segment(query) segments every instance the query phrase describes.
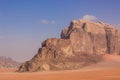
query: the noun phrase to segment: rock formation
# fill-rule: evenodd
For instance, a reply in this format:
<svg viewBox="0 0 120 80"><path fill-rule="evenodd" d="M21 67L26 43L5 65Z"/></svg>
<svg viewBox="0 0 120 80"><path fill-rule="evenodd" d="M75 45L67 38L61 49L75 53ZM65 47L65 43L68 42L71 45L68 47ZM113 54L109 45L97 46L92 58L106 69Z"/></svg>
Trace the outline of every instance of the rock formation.
<svg viewBox="0 0 120 80"><path fill-rule="evenodd" d="M78 69L89 64L98 62L103 54L120 54L120 30L107 24L100 22L93 22L85 20L73 20L70 25L69 27L63 29L61 34L61 38L59 39L55 38L51 38L46 40L42 43L42 47L38 50L38 52L31 60L26 62L21 65L18 71L22 72L27 71L40 71L59 70L63 70L74 69Z"/></svg>
<svg viewBox="0 0 120 80"><path fill-rule="evenodd" d="M21 64L15 61L10 58L7 58L3 56L0 56L0 69L3 68L18 68L20 65Z"/></svg>

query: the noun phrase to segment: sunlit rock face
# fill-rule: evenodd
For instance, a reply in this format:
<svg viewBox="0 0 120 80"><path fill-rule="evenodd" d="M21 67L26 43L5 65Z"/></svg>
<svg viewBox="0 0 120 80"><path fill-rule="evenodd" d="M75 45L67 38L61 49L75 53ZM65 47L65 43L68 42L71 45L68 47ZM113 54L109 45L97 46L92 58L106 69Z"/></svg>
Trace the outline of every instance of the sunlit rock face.
<svg viewBox="0 0 120 80"><path fill-rule="evenodd" d="M84 20L73 20L68 27L64 28L61 33L61 37L60 39L54 38L50 38L44 41L41 48L39 48L38 52L31 60L26 62L21 65L18 71L22 72L29 71L33 72L34 71L41 71L60 70L65 70L74 69L78 69L87 65L98 62L101 58L101 54L120 54L120 30L116 28L102 22L95 22Z"/></svg>
<svg viewBox="0 0 120 80"><path fill-rule="evenodd" d="M73 50L76 52L78 52L83 53L81 52L87 53L102 54L109 53L109 54L113 53L120 54L120 30L107 24L100 22L93 22L85 20L73 20L71 23L71 25L69 27L62 30L61 37L63 39L70 39L72 44Z"/></svg>

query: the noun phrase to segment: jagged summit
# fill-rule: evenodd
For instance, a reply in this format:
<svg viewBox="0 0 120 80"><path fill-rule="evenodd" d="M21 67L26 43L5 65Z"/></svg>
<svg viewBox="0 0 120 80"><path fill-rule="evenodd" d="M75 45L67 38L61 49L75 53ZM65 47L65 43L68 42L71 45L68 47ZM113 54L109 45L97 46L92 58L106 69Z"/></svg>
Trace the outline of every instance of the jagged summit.
<svg viewBox="0 0 120 80"><path fill-rule="evenodd" d="M63 70L74 69L78 69L85 66L90 64L95 63L101 60L101 55L106 54L120 54L120 30L113 27L102 22L95 22L84 20L72 20L69 26L68 27L63 29L61 33L61 37L60 39L54 38L50 38L44 41L41 48L39 48L38 52L31 60L26 62L21 65L18 71L24 72L25 71L40 71L59 70Z"/></svg>

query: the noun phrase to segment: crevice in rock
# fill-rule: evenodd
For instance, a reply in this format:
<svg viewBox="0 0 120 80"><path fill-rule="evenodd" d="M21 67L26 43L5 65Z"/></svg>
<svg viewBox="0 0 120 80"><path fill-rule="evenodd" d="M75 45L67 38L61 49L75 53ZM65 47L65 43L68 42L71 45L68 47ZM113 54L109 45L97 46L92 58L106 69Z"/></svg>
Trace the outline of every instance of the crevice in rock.
<svg viewBox="0 0 120 80"><path fill-rule="evenodd" d="M86 31L86 23L83 23L82 27L83 31Z"/></svg>
<svg viewBox="0 0 120 80"><path fill-rule="evenodd" d="M96 54L96 50L95 39L94 35L90 32L88 32L89 37L90 36L92 44L93 44L93 54Z"/></svg>
<svg viewBox="0 0 120 80"><path fill-rule="evenodd" d="M108 54L112 53L111 52L111 40L112 34L111 29L106 26L105 26L106 38L107 51Z"/></svg>

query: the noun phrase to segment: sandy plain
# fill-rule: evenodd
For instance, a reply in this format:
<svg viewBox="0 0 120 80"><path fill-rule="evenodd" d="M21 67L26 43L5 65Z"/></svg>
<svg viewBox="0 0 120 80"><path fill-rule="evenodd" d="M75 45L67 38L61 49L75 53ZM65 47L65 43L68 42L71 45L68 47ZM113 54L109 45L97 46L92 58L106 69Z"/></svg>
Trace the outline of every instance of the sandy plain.
<svg viewBox="0 0 120 80"><path fill-rule="evenodd" d="M114 55L105 55L104 57L104 61L102 61L96 64L94 64L90 66L77 70L62 71L46 72L32 72L28 73L28 72L23 73L15 72L15 69L1 69L0 72L0 80L120 80L120 56Z"/></svg>

